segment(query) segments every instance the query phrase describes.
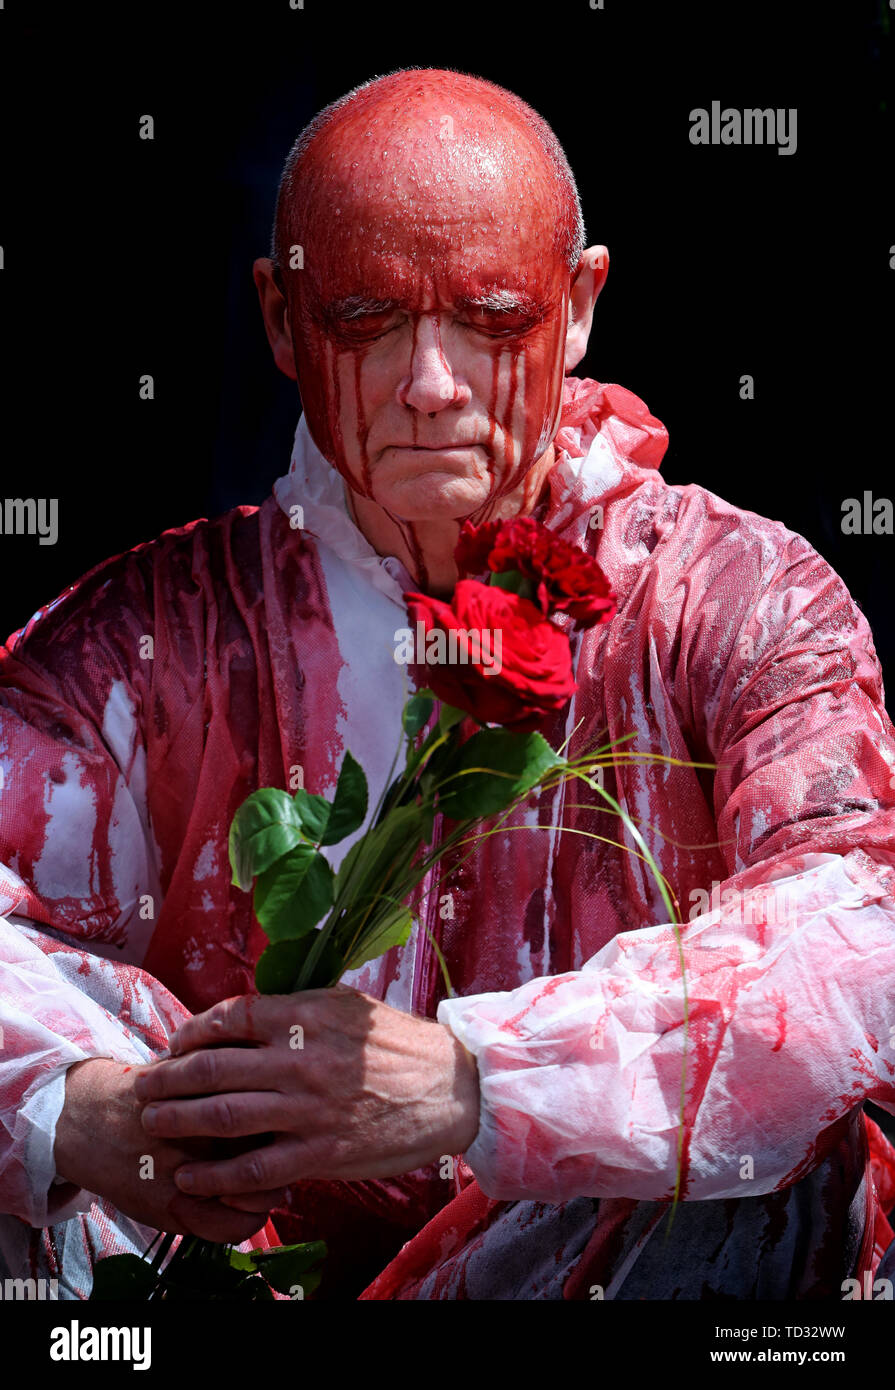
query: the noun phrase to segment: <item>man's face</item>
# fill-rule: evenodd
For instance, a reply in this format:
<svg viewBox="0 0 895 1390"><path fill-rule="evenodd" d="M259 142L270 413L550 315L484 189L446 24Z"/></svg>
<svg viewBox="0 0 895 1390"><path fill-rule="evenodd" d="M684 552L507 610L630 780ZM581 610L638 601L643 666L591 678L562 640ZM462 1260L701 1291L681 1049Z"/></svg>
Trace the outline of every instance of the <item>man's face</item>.
<svg viewBox="0 0 895 1390"><path fill-rule="evenodd" d="M553 248L556 189L550 174L533 155L523 162L467 130L454 136L445 117L437 138L409 141L405 152L365 146L363 131L350 129L323 142L303 239L303 269L292 273L289 285L295 363L306 418L314 441L354 489L405 521L473 517L490 502L514 490L552 441L559 419L570 276Z"/></svg>

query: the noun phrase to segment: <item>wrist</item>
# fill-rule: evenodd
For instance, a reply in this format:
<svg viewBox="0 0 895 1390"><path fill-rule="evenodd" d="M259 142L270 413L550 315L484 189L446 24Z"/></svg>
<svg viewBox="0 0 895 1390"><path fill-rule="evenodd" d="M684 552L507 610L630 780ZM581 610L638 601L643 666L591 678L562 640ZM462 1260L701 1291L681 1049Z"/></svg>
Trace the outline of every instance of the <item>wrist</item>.
<svg viewBox="0 0 895 1390"><path fill-rule="evenodd" d="M103 1110L96 1104L101 1084L108 1081L110 1069L115 1073L120 1065L109 1059L90 1058L75 1063L66 1070L65 1100L57 1121L54 1140L54 1160L57 1177L80 1187L84 1187L82 1163L83 1155L92 1151L96 1162L94 1131L97 1126L97 1114Z"/></svg>
<svg viewBox="0 0 895 1390"><path fill-rule="evenodd" d="M456 1116L451 1132L451 1141L448 1146L450 1153L463 1154L470 1148L476 1137L479 1126L481 1097L478 1064L474 1055L444 1024L451 1045L452 1063L451 1081L452 1085L452 1097L456 1110Z"/></svg>

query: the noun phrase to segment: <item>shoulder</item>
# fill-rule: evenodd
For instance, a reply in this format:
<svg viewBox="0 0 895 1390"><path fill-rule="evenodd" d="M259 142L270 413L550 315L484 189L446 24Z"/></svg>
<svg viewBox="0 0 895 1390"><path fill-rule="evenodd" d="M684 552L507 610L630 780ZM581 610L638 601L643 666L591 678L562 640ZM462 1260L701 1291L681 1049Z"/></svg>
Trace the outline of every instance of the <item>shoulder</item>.
<svg viewBox="0 0 895 1390"><path fill-rule="evenodd" d="M783 589L809 582L827 581L847 594L842 580L806 538L782 522L732 504L706 488L695 484L672 485L655 473L605 511L605 535L600 552L601 563L620 564L632 589L646 588L667 598L677 591L691 600L725 591L729 605L746 606L769 589Z"/></svg>
<svg viewBox="0 0 895 1390"><path fill-rule="evenodd" d="M158 603L179 600L208 586L227 582L235 557L239 563L235 572L248 578L254 569L252 559L259 554L259 507L240 506L213 519L201 518L164 531L158 536L105 559L88 570L52 600L40 606L25 625L9 636L5 647L19 657L37 658L43 649L82 641L87 634L110 637L115 629L151 624Z"/></svg>
<svg viewBox="0 0 895 1390"><path fill-rule="evenodd" d="M698 485L673 486L654 475L606 510L605 531L595 553L619 596L616 642L647 641L674 655L683 668L698 666L721 672L745 663L750 669L779 662L784 653L811 652L815 661L827 652L843 670L876 679L877 660L869 625L841 577L805 537L780 522L739 507Z"/></svg>

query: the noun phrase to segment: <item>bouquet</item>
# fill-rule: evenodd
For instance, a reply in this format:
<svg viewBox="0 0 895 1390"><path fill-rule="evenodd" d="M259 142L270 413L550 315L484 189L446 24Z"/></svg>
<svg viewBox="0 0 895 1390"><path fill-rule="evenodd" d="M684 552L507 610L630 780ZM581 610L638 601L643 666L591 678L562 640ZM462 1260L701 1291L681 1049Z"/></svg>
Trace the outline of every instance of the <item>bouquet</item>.
<svg viewBox="0 0 895 1390"><path fill-rule="evenodd" d="M615 612L616 600L597 561L527 517L462 528L455 555L461 575L449 604L415 591L404 595L417 640L411 665L419 688L404 702L402 737L384 789L364 835L349 849L335 873L323 852L357 831L368 816L368 785L362 766L346 750L332 801L304 790L260 789L243 801L232 822L228 846L234 886L253 893L253 910L269 941L256 965L255 980L259 993L278 994L334 986L345 973L408 941L414 920L407 902L444 855L496 832L527 796L576 778L601 796L621 819L656 879L671 921L679 920L671 892L636 826L602 785L601 768L622 758L657 757L623 750L618 739L570 760L550 746L537 727L566 704L575 690L569 634L551 619L562 612L579 630L608 622ZM301 1297L317 1288L326 1247L319 1241L245 1253L224 1244L160 1233L144 1256L107 1256L96 1264L92 1298L274 1298L274 1291ZM435 813L445 817L449 827L436 846L431 845ZM431 938L449 993L453 993L439 945Z"/></svg>

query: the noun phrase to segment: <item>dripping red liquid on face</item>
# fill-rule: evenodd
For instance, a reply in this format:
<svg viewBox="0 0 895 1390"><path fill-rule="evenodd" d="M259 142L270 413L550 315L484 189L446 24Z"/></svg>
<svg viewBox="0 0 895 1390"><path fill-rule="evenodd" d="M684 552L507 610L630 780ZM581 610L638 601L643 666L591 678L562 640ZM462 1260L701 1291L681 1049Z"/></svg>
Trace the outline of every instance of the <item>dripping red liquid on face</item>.
<svg viewBox="0 0 895 1390"><path fill-rule="evenodd" d="M419 422L419 416L416 411L412 411L411 416L411 423L412 441L415 446L418 442ZM411 355L411 361L416 354L417 333L418 321L415 317L412 322Z"/></svg>
<svg viewBox="0 0 895 1390"><path fill-rule="evenodd" d="M307 424L318 447L360 497L371 500L401 527L409 550L420 561L423 549L416 528L487 516L501 498L524 493L525 478L549 445L559 417L570 275L554 245L558 192L555 176L525 118L511 101L475 98L457 74L404 74L385 93L356 100L310 143L303 162L300 235L305 265L287 278L296 367ZM449 138L443 138L445 110L452 112Z"/></svg>
<svg viewBox="0 0 895 1390"><path fill-rule="evenodd" d="M369 459L367 451L367 433L361 379L361 372L364 356L363 351L359 351L354 354L354 373L357 444L361 467L361 490L365 496L371 495L371 479Z"/></svg>

